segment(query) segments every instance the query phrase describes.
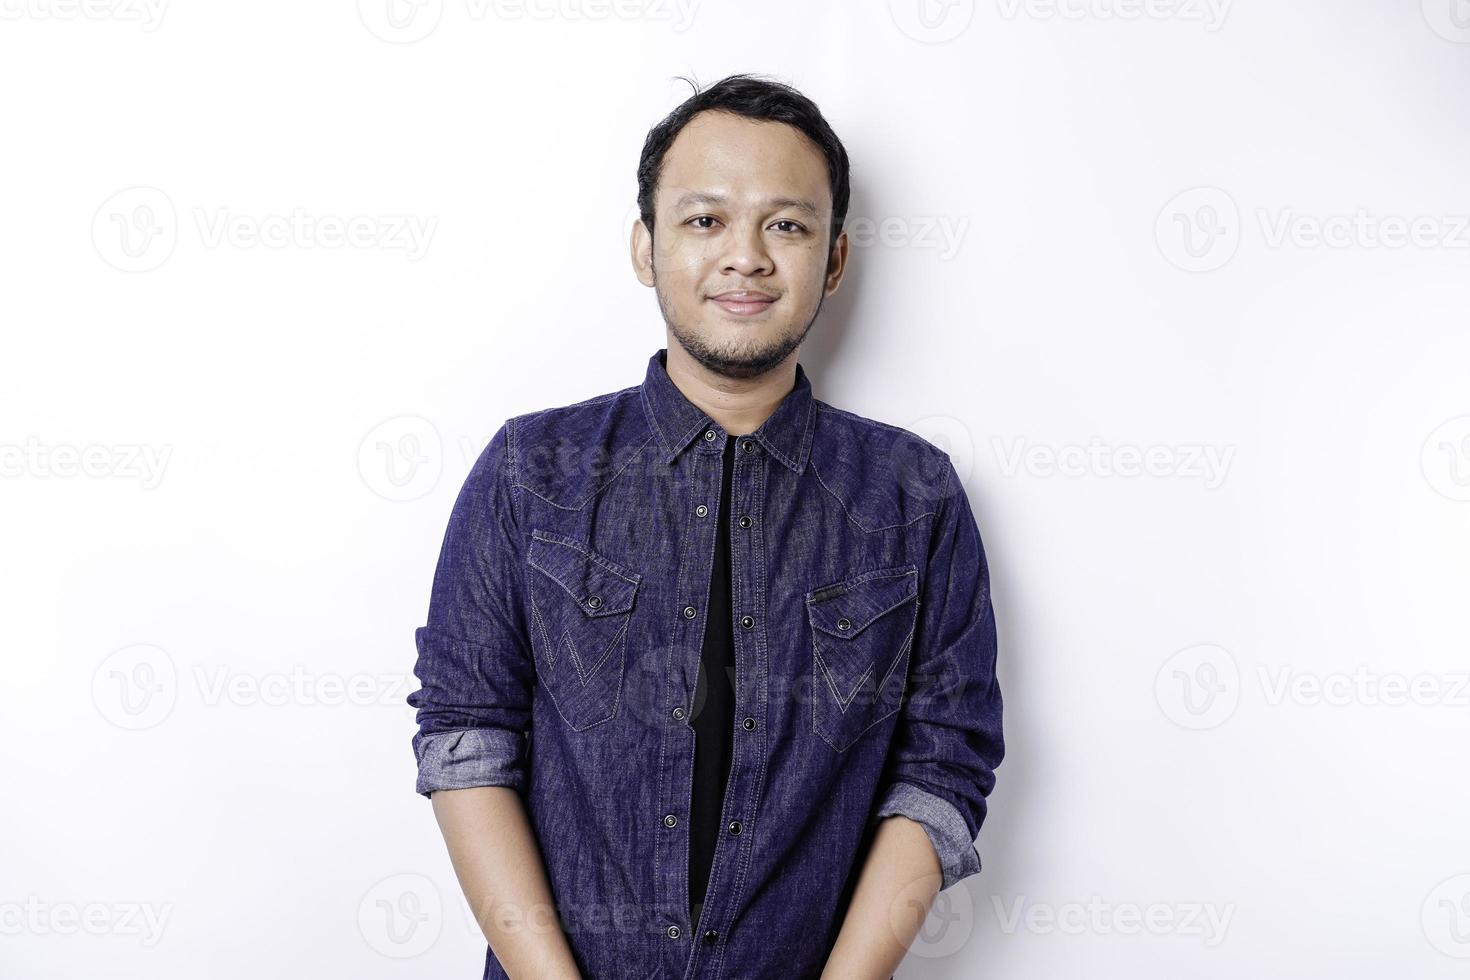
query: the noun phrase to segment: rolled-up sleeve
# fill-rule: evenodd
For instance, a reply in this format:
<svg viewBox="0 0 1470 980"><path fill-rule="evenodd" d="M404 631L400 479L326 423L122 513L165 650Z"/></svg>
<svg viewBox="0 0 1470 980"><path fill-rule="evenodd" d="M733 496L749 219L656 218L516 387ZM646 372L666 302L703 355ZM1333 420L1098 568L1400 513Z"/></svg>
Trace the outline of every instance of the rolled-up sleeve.
<svg viewBox="0 0 1470 980"><path fill-rule="evenodd" d="M512 422L504 423L475 462L455 501L435 570L426 625L416 630L417 661L414 672L421 686L406 698L416 712L418 730L411 741L418 767L416 791L426 797L438 790L497 785L524 791L526 734L529 728L535 673L522 611L523 567Z"/></svg>
<svg viewBox="0 0 1470 980"><path fill-rule="evenodd" d="M987 800L1004 753L1001 693L996 675L997 641L987 562L979 532L960 478L946 455L944 484L935 518L904 703L885 765L878 804L871 820L901 814L921 824L934 847L943 872L941 891L982 869L975 843L987 812Z"/></svg>

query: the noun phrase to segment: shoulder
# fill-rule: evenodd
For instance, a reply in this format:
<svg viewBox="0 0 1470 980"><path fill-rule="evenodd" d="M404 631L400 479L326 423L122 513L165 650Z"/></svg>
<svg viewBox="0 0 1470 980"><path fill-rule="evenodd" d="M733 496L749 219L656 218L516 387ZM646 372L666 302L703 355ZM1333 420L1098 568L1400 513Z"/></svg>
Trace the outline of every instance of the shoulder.
<svg viewBox="0 0 1470 980"><path fill-rule="evenodd" d="M634 385L571 403L548 407L511 416L503 427L515 485L559 506L579 507L648 445L651 435L642 406L641 387Z"/></svg>
<svg viewBox="0 0 1470 980"><path fill-rule="evenodd" d="M949 454L926 438L906 428L841 409L817 399L811 465L822 488L840 500L851 518L869 532L908 524L936 515L942 501L954 491L957 478Z"/></svg>

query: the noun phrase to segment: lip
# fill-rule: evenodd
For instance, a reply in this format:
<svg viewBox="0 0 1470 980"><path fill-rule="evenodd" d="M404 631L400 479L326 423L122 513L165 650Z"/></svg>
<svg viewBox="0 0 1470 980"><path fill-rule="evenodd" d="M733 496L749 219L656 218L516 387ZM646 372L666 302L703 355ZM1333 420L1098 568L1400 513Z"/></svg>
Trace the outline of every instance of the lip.
<svg viewBox="0 0 1470 980"><path fill-rule="evenodd" d="M738 290L725 292L709 298L727 312L739 316L749 316L758 314L766 310L776 301L776 297L757 291Z"/></svg>

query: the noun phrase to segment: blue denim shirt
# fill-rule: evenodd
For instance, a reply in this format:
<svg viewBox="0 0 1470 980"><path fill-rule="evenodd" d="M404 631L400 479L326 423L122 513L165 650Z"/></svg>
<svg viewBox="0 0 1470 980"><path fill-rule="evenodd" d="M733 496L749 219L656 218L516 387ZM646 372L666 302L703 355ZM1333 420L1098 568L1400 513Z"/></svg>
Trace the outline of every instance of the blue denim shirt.
<svg viewBox="0 0 1470 980"><path fill-rule="evenodd" d="M817 400L800 364L793 388L754 433L737 437L730 526L735 650L735 732L723 814L698 935L690 934L687 835L695 735L687 719L694 700L714 552L726 430L684 397L668 376L663 348L650 357L643 383L571 405L515 416L501 425L473 467L454 505L436 571L426 625L417 630L416 752L418 793L498 784L519 790L538 839L561 921L584 977L753 978L818 976L834 942L878 819L899 813L920 822L938 854L945 888L981 870L975 843L1003 753L1002 700L996 677L996 635L984 548L963 487L947 453L905 429L861 417ZM490 951L484 977L507 976Z"/></svg>

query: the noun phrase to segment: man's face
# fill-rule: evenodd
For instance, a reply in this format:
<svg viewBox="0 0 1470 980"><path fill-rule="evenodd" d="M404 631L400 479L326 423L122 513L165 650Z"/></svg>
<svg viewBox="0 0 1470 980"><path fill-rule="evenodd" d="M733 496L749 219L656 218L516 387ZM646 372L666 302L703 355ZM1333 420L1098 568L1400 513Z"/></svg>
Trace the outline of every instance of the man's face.
<svg viewBox="0 0 1470 980"><path fill-rule="evenodd" d="M783 123L760 121L722 112L706 111L695 116L681 131L666 153L655 197L655 234L650 236L641 221L634 224L631 245L635 269L641 282L654 287L664 319L677 342L708 370L733 379L759 376L782 362L799 347L824 301L839 285L848 250L845 232L829 251L832 199L824 156L799 130Z"/></svg>

